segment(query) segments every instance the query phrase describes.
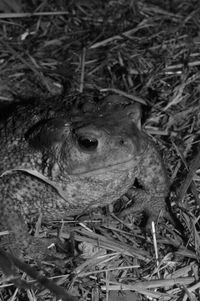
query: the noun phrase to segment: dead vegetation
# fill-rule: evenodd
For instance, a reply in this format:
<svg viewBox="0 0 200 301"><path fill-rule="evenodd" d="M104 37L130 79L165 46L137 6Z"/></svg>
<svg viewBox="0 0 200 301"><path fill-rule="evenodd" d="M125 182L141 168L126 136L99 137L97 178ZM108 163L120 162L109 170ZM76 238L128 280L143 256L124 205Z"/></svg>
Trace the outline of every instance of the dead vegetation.
<svg viewBox="0 0 200 301"><path fill-rule="evenodd" d="M65 90L66 95L94 90L106 94L112 91L126 95L132 100L143 104L143 128L154 139L161 149L171 182L171 190L170 201L174 212L184 227L184 237L181 236L178 229L168 223L156 225L156 232L154 236L146 235L131 216L122 222L113 216L97 217L87 222L58 222L61 242L66 238L70 241L66 258L41 263L45 274L74 295L79 296L80 300L134 300L136 291L138 300L158 300L189 301L199 300L199 255L200 250L199 197L200 178L199 174L200 158L199 138L200 134L200 7L199 1L170 0L166 1L150 0L116 0L100 1L96 0L46 1L33 0L29 3L21 0L0 2L0 66L1 70L0 85L0 103L15 101L16 95L26 99L47 97L61 94ZM27 290L16 289L11 283L2 278L0 289L0 300L55 300L48 290L41 287ZM54 225L49 225L48 235L53 236L57 235Z"/></svg>

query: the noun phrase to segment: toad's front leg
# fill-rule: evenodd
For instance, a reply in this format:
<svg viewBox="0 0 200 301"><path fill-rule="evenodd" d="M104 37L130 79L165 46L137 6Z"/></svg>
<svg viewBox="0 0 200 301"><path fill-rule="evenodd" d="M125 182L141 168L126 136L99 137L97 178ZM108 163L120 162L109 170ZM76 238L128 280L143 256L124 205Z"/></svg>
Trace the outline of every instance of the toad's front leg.
<svg viewBox="0 0 200 301"><path fill-rule="evenodd" d="M166 210L166 198L168 194L169 190L169 183L164 165L162 159L153 142L149 141L148 146L143 154L140 162L138 178L137 178L140 188L133 188L129 190L127 194L129 198L133 200L134 202L131 208L125 209L122 213L123 217L131 212L144 211L148 219L147 220L146 227L149 228L151 227L151 222L156 221L159 215L163 215L169 218L169 214Z"/></svg>
<svg viewBox="0 0 200 301"><path fill-rule="evenodd" d="M151 229L151 225L152 221L156 222L159 216L163 216L163 215L168 217L168 213L166 213L165 197L156 195L155 196L151 195L144 190L143 189L131 188L126 194L129 199L133 201L133 204L129 207L123 210L121 213L119 217L122 218L130 215L135 213L143 211L145 213L145 217L147 217L147 219L145 223L145 227L147 231L148 230ZM151 207L150 204L154 204Z"/></svg>

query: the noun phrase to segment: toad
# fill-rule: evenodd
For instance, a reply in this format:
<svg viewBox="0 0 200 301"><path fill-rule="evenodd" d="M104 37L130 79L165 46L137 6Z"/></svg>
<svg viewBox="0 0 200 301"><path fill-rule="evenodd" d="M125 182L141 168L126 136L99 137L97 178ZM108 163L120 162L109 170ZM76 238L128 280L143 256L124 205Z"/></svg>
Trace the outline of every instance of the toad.
<svg viewBox="0 0 200 301"><path fill-rule="evenodd" d="M85 110L75 109L69 109L65 102L54 99L16 105L12 112L1 116L0 129L1 144L0 155L0 186L1 190L0 201L1 228L10 231L14 237L13 244L26 254L35 254L40 251L45 254L46 246L43 241L28 234L28 222L36 222L39 216L48 221L58 220L88 212L97 207L111 204L127 192L134 201L133 210L145 211L148 217L148 223L156 219L161 211L165 211L165 198L168 192L168 182L165 169L158 151L152 141L140 128L140 109L138 105L129 103L127 99L121 96L109 95L99 105L90 104ZM135 179L140 183L140 188L134 188Z"/></svg>

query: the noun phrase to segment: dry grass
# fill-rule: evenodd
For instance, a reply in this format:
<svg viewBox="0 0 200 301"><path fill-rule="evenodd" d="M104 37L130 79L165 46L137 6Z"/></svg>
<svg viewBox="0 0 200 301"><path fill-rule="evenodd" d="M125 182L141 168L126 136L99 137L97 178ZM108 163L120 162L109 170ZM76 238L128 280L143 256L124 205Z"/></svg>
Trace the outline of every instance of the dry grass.
<svg viewBox="0 0 200 301"><path fill-rule="evenodd" d="M130 218L123 224L113 217L76 224L70 223L63 225L60 235L61 239L68 238L73 230L73 245L80 241L84 256L78 255L52 262L43 263L47 276L52 278L76 295L81 296L79 300L134 300L134 292L139 292L138 300L171 300L176 301L199 300L199 254L200 250L199 211L199 177L200 97L200 1L116 0L100 1L96 0L48 1L32 1L32 7L19 0L7 1L11 5L0 4L0 66L1 70L0 85L0 102L15 101L15 94L26 98L37 97L41 98L61 94L63 89L70 93L97 90L105 94L110 91L115 91L143 104L143 128L159 144L171 181L171 201L173 210L185 228L184 242L173 225L161 223L156 229L156 236L146 235ZM48 290L16 290L12 285L2 280L0 288L0 300L54 300ZM49 230L51 235L55 233Z"/></svg>

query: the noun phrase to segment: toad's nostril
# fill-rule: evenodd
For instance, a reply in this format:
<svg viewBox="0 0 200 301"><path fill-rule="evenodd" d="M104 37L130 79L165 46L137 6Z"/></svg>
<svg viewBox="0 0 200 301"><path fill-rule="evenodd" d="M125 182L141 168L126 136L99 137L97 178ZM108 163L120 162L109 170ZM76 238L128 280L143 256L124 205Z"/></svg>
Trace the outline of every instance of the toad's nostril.
<svg viewBox="0 0 200 301"><path fill-rule="evenodd" d="M119 141L119 145L122 146L125 144L125 141L122 137Z"/></svg>

